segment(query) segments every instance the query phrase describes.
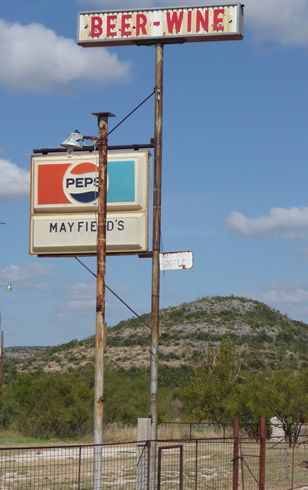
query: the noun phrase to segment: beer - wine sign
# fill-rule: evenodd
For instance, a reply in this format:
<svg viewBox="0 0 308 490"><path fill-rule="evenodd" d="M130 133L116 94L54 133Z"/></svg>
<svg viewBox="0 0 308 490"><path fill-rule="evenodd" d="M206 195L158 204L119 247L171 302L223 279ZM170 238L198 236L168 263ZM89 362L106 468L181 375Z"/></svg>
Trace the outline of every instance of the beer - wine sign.
<svg viewBox="0 0 308 490"><path fill-rule="evenodd" d="M153 9L87 12L79 12L77 40L78 44L85 47L95 45L99 46L118 45L165 43L179 43L188 42L242 39L243 35L243 5L239 3L225 5L199 6Z"/></svg>

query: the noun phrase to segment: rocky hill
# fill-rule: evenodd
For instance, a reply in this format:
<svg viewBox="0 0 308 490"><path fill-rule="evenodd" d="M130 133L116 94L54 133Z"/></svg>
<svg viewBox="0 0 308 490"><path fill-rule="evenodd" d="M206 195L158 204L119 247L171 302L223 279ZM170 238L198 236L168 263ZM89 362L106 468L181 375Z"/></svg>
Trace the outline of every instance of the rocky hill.
<svg viewBox="0 0 308 490"><path fill-rule="evenodd" d="M201 360L208 346L217 344L223 339L229 339L235 346L244 368L254 370L268 365L274 369L280 367L308 367L308 325L295 321L262 303L246 298L232 296L204 298L175 307L171 307L161 310L160 341L160 363L169 367L194 366ZM59 346L43 348L6 348L6 362L14 363L19 371L31 371L39 369L45 371L65 371L78 368L92 362L94 357L94 336L80 341L75 340ZM107 362L111 367L127 369L131 367L147 368L149 364L149 353L151 332L149 315L143 315L140 319L130 319L108 329L108 344L106 354Z"/></svg>

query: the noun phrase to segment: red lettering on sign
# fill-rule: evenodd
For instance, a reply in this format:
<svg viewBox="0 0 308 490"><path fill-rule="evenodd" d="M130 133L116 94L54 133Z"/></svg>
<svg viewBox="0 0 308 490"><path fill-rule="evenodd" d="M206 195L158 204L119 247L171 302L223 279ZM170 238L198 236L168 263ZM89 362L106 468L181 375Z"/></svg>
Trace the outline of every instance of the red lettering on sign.
<svg viewBox="0 0 308 490"><path fill-rule="evenodd" d="M115 37L116 35L116 22L117 16L115 15L107 15L106 22L106 33L107 37Z"/></svg>
<svg viewBox="0 0 308 490"><path fill-rule="evenodd" d="M172 34L175 28L175 33L179 33L181 29L183 21L183 17L184 13L183 10L179 12L177 11L172 12L167 11L166 13L166 17L168 33Z"/></svg>
<svg viewBox="0 0 308 490"><path fill-rule="evenodd" d="M208 32L209 24L209 12L208 10L200 11L202 10L197 10L196 15L196 32L200 32L202 30Z"/></svg>
<svg viewBox="0 0 308 490"><path fill-rule="evenodd" d="M137 13L139 14L136 14L136 36L139 36L140 34L147 35L147 28L146 30L147 19L146 15L141 13Z"/></svg>
<svg viewBox="0 0 308 490"><path fill-rule="evenodd" d="M192 11L188 11L187 16L187 32L191 32L192 24Z"/></svg>
<svg viewBox="0 0 308 490"><path fill-rule="evenodd" d="M213 30L218 32L219 31L224 31L223 18L222 16L224 15L224 10L223 8L221 9L214 9L213 16Z"/></svg>
<svg viewBox="0 0 308 490"><path fill-rule="evenodd" d="M93 16L91 19L91 35L93 38L100 37L102 34L102 18L98 16Z"/></svg>
<svg viewBox="0 0 308 490"><path fill-rule="evenodd" d="M122 15L121 24L121 31L123 36L130 36L132 33L132 31L128 29L132 28L131 27L131 23L130 23L132 16L132 14L124 14Z"/></svg>

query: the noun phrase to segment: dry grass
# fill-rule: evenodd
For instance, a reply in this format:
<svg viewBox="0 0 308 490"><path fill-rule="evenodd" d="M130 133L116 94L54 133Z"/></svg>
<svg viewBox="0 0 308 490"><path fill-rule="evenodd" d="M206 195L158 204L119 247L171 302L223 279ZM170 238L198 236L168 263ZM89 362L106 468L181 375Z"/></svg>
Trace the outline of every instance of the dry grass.
<svg viewBox="0 0 308 490"><path fill-rule="evenodd" d="M227 427L224 431L222 427L218 427L210 424L202 423L197 424L197 423L192 424L186 423L178 423L162 423L158 425L158 439L170 440L173 439L206 439L217 438L232 437L232 427Z"/></svg>
<svg viewBox="0 0 308 490"><path fill-rule="evenodd" d="M120 442L137 441L137 425L127 425L115 423L113 424L106 425L106 429L104 437L104 441L109 443L110 442Z"/></svg>
<svg viewBox="0 0 308 490"><path fill-rule="evenodd" d="M0 448L17 447L28 447L56 445L60 446L70 444L91 444L93 441L93 437L91 433L81 439L55 439L57 438L48 439L36 438L24 436L17 432L12 430L0 430ZM104 429L104 443L110 443L125 442L137 440L137 425L127 425L115 423L106 425Z"/></svg>

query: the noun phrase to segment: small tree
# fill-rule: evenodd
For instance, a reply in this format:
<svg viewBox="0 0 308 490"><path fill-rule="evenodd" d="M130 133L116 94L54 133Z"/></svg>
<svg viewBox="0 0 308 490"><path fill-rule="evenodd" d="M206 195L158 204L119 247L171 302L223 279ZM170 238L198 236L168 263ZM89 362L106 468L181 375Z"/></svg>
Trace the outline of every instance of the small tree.
<svg viewBox="0 0 308 490"><path fill-rule="evenodd" d="M187 406L190 415L195 419L199 421L204 420L209 420L223 426L231 421L233 415L230 411L230 407L229 403L232 395L236 389L238 381L240 369L240 364L233 347L229 342L222 342L220 346L208 348L204 359L200 365L195 369L194 373L190 379L186 390Z"/></svg>
<svg viewBox="0 0 308 490"><path fill-rule="evenodd" d="M12 384L7 387L0 408L0 421L3 427L10 427L19 431L24 435L36 437L67 437L85 435L92 427L91 417L92 399L92 389L75 374L43 373L31 374L19 374Z"/></svg>
<svg viewBox="0 0 308 490"><path fill-rule="evenodd" d="M280 422L288 440L290 446L297 441L303 423L308 420L308 372L304 371L299 373L284 370L273 373L271 380L271 390L268 391L271 395L271 406L273 414Z"/></svg>
<svg viewBox="0 0 308 490"><path fill-rule="evenodd" d="M302 426L308 419L308 370L298 373L288 370L278 370L273 372L267 371L257 374L246 376L243 383L239 386L239 390L236 397L233 401L234 410L238 413L242 422L257 422L260 416L265 416L268 420L275 416L280 422L290 446L297 441Z"/></svg>

